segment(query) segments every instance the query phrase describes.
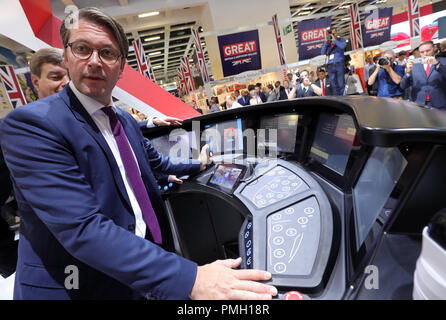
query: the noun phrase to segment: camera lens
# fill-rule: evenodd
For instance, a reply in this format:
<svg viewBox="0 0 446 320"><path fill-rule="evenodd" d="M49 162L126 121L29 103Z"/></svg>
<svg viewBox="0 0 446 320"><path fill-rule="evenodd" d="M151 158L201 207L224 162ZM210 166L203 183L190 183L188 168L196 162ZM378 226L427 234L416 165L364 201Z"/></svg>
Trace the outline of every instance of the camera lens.
<svg viewBox="0 0 446 320"><path fill-rule="evenodd" d="M386 58L380 58L378 62L380 64L378 65L384 66L382 65L387 65L389 64L389 60Z"/></svg>

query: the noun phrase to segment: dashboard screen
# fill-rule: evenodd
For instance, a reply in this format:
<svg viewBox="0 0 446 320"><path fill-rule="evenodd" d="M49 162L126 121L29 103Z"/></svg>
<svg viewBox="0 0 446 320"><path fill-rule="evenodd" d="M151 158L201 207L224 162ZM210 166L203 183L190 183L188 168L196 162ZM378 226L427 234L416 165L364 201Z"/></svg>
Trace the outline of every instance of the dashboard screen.
<svg viewBox="0 0 446 320"><path fill-rule="evenodd" d="M278 114L280 115L266 116L261 118L260 123L260 128L265 130L259 130L258 135L258 141L259 147L264 147L269 150L269 153L273 152L280 153L294 153L295 151L297 127L299 115L295 114Z"/></svg>
<svg viewBox="0 0 446 320"><path fill-rule="evenodd" d="M237 119L214 124L205 126L204 134L206 135L206 141L209 142L210 147L210 151L215 154L230 153L234 151L243 151L243 140L242 119Z"/></svg>
<svg viewBox="0 0 446 320"><path fill-rule="evenodd" d="M376 147L373 151L364 168L353 190L353 198L355 213L357 248L360 248L385 205L391 193L408 163L397 147L389 148Z"/></svg>
<svg viewBox="0 0 446 320"><path fill-rule="evenodd" d="M218 189L231 194L236 184L241 178L242 174L245 170L245 167L243 166L232 164L219 164L207 184L213 186Z"/></svg>
<svg viewBox="0 0 446 320"><path fill-rule="evenodd" d="M344 175L348 161L356 136L356 129L352 117L346 114L339 115L322 113L320 116L314 140L310 152L310 158L315 160L341 175Z"/></svg>

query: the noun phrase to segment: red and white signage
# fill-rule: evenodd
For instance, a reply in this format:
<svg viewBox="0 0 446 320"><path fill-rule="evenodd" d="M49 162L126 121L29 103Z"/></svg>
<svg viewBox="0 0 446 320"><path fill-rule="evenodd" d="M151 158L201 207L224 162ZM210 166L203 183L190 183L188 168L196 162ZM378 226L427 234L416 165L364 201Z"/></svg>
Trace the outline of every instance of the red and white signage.
<svg viewBox="0 0 446 320"><path fill-rule="evenodd" d="M303 31L301 35L301 40L303 43L309 41L317 40L321 39L325 39L325 38L327 34L327 28L318 28L320 29L309 30Z"/></svg>
<svg viewBox="0 0 446 320"><path fill-rule="evenodd" d="M349 13L351 22L350 31L352 42L352 50L356 50L363 46L362 32L361 29L360 19L358 5L356 3L349 6Z"/></svg>
<svg viewBox="0 0 446 320"><path fill-rule="evenodd" d="M282 41L281 36L280 30L278 22L277 14L275 14L272 18L272 23L274 28L277 46L279 57L280 65L286 65L286 59L285 55Z"/></svg>
<svg viewBox="0 0 446 320"><path fill-rule="evenodd" d="M210 81L209 73L208 72L205 59L203 50L202 48L200 39L199 34L197 29L192 29L192 34L194 39L195 47L195 51L198 63L198 68L201 75L204 83L206 83Z"/></svg>
<svg viewBox="0 0 446 320"><path fill-rule="evenodd" d="M23 93L16 75L14 71L13 66L9 65L0 66L0 77L5 87L9 101L14 109L27 103Z"/></svg>
<svg viewBox="0 0 446 320"><path fill-rule="evenodd" d="M139 71L141 73L154 82L156 81L154 73L149 60L147 56L146 56L141 42L140 39L137 39L132 42L137 62Z"/></svg>

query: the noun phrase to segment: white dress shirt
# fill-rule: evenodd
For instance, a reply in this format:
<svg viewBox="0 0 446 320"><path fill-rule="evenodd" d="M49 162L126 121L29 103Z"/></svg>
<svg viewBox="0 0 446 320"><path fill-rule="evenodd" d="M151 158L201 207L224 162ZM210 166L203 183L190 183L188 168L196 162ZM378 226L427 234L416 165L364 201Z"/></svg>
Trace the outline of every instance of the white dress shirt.
<svg viewBox="0 0 446 320"><path fill-rule="evenodd" d="M143 218L141 209L137 201L124 167L115 138L111 129L109 118L101 109L105 106L93 99L83 94L77 90L71 81L69 85L75 95L92 118L103 136L112 152L120 171L122 179L124 183L128 197L136 219L135 230L135 234L140 237L144 238L146 233L146 225ZM138 163L130 143L129 144L136 162L138 165ZM111 100L110 104L116 112L116 108Z"/></svg>

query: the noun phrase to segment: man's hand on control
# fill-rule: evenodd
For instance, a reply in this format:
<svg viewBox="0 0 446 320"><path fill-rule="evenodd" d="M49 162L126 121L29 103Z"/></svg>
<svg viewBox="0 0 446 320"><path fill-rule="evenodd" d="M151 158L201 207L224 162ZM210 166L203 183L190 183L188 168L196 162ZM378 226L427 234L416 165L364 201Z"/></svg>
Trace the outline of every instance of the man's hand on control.
<svg viewBox="0 0 446 320"><path fill-rule="evenodd" d="M230 299L239 300L268 300L277 295L277 289L273 286L260 283L255 281L263 281L271 279L271 273L260 270L236 270L232 269L239 266L241 262L241 258L237 259L218 260L212 263L198 267L196 279L190 295L191 299L206 299L226 300Z"/></svg>
<svg viewBox="0 0 446 320"><path fill-rule="evenodd" d="M182 125L183 120L177 118L171 117L163 117L159 118L155 118L151 121L157 126L161 126L178 125Z"/></svg>
<svg viewBox="0 0 446 320"><path fill-rule="evenodd" d="M175 175L169 175L168 177L168 181L171 182L179 184L182 184L183 182L184 181L176 177L178 176Z"/></svg>
<svg viewBox="0 0 446 320"><path fill-rule="evenodd" d="M212 154L213 153L209 151L210 146L207 144L205 145L204 145L200 152L199 159L201 163L201 171L205 170L207 165L213 162ZM209 157L208 155L209 152Z"/></svg>

